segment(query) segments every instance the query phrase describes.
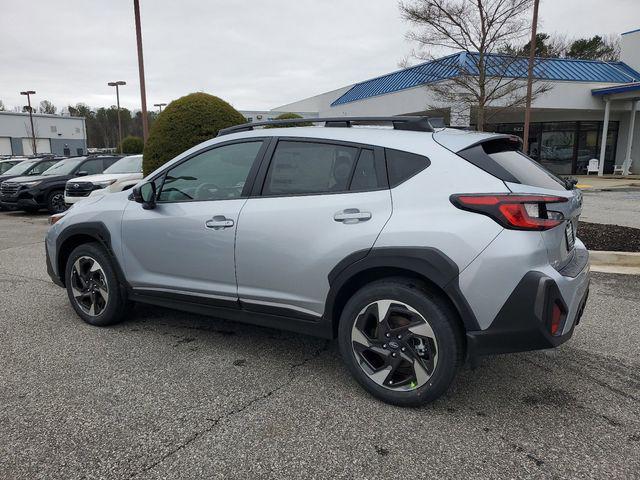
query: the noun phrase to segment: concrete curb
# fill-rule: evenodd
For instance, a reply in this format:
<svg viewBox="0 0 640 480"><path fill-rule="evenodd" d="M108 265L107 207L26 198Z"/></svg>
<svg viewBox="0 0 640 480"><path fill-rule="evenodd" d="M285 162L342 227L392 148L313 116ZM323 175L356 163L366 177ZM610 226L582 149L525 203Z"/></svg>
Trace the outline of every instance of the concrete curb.
<svg viewBox="0 0 640 480"><path fill-rule="evenodd" d="M591 270L596 272L615 273L640 275L640 252L625 252L603 251L593 251L589 250L590 256Z"/></svg>

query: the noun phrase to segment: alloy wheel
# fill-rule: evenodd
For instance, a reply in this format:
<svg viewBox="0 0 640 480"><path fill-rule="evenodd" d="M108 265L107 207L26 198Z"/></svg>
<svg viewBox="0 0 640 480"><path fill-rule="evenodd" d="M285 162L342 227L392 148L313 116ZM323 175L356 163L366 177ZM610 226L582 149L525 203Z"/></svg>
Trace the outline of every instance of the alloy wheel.
<svg viewBox="0 0 640 480"><path fill-rule="evenodd" d="M61 213L65 211L66 209L66 205L64 199L64 194L62 193L55 193L51 198L51 208L53 211L53 213Z"/></svg>
<svg viewBox="0 0 640 480"><path fill-rule="evenodd" d="M81 256L74 262L71 273L71 287L73 296L78 305L85 314L92 316L97 316L104 312L109 300L109 291L104 270L96 260L88 256Z"/></svg>
<svg viewBox="0 0 640 480"><path fill-rule="evenodd" d="M353 325L351 334L352 348L358 363L367 376L378 385L394 391L407 391L419 388L428 382L436 369L438 357L438 347L435 335L430 325L422 315L408 304L393 300L379 300L368 305L360 311Z"/></svg>

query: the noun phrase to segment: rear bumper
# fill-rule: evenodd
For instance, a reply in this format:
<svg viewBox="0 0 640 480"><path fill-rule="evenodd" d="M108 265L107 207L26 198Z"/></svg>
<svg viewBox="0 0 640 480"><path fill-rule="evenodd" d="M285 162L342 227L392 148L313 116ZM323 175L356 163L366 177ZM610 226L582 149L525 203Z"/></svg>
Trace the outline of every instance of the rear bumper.
<svg viewBox="0 0 640 480"><path fill-rule="evenodd" d="M524 276L509 297L490 326L484 330L467 332L467 357L473 363L480 356L485 355L516 352L553 348L558 346L570 339L583 313L589 290L589 275L588 252L584 249L576 259L577 265L573 265L572 269L554 274L549 272L531 271ZM554 304L560 305L564 313L559 335L552 335L550 329L551 316Z"/></svg>

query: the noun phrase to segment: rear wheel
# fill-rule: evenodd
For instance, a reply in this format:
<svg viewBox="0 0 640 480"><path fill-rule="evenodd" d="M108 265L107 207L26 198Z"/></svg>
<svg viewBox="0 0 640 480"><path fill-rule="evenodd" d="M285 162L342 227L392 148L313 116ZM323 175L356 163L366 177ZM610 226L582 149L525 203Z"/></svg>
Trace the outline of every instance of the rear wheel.
<svg viewBox="0 0 640 480"><path fill-rule="evenodd" d="M339 331L339 341L342 356L355 379L369 392L385 402L402 406L418 406L433 401L445 393L461 364L463 352L462 337L455 314L439 293L408 279L397 278L378 281L362 288L348 301L341 316Z"/></svg>
<svg viewBox="0 0 640 480"><path fill-rule="evenodd" d="M64 199L64 191L54 191L50 192L47 198L47 208L50 213L55 214L64 212L67 208Z"/></svg>
<svg viewBox="0 0 640 480"><path fill-rule="evenodd" d="M106 326L119 322L125 318L128 306L127 300L123 295L116 275L110 259L103 247L96 243L82 244L74 249L68 259L65 272L65 283L69 299L76 313L87 323L98 326Z"/></svg>

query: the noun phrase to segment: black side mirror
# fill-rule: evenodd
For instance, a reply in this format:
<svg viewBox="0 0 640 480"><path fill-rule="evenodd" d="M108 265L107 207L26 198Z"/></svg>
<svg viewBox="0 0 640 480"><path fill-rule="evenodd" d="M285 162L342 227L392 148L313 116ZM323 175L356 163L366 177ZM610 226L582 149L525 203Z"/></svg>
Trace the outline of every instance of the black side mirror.
<svg viewBox="0 0 640 480"><path fill-rule="evenodd" d="M85 176L89 175L87 171L78 171L76 175L80 177Z"/></svg>
<svg viewBox="0 0 640 480"><path fill-rule="evenodd" d="M132 193L134 201L141 204L144 209L154 209L156 205L156 190L155 183L151 182L147 182L133 188Z"/></svg>

